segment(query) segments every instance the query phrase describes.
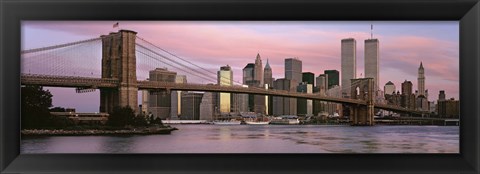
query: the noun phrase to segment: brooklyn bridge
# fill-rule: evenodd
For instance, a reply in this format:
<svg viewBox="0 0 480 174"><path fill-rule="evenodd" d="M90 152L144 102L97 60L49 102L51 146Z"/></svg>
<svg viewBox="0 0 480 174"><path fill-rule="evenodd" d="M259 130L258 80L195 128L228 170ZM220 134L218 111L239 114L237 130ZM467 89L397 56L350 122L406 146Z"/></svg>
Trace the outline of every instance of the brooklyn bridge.
<svg viewBox="0 0 480 174"><path fill-rule="evenodd" d="M138 90L159 91L196 91L250 94L272 96L298 98L338 103L350 108L350 120L352 125L374 125L374 109L380 109L413 115L422 115L428 113L421 111L391 105L375 103L374 94L378 87L374 86L373 78L351 79L351 86L341 88L351 92L349 98L316 94L311 94L282 90L267 89L256 87L228 86L217 85L215 73L180 57L138 36L136 32L128 30L121 30L96 38L46 47L25 50L21 51L22 59L21 85L37 85L49 87L64 87L82 89L100 89L100 112L109 112L116 106L129 106L137 110L138 104ZM145 76L146 72L155 68L169 66L182 71L187 75L201 80L205 84L149 81Z"/></svg>

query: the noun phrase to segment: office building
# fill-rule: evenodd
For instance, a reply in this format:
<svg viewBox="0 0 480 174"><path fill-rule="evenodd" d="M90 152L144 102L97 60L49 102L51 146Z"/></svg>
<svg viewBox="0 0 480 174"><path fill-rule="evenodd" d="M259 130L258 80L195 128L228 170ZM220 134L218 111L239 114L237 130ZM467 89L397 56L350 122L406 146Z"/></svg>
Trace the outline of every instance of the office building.
<svg viewBox="0 0 480 174"><path fill-rule="evenodd" d="M314 73L310 72L303 72L302 75L302 82L306 82L308 84L314 85L315 76Z"/></svg>
<svg viewBox="0 0 480 174"><path fill-rule="evenodd" d="M183 116L179 117L183 120L199 120L200 118L200 104L202 100L203 94L204 93L190 92L185 92L183 93L182 94L181 101L182 109L181 111Z"/></svg>
<svg viewBox="0 0 480 174"><path fill-rule="evenodd" d="M173 90L175 91L171 91L171 110L170 119L174 120L178 119L179 116L181 116L181 95L183 91L179 91ZM186 75L177 75L175 81L175 83L179 84L183 84L187 83L187 80Z"/></svg>
<svg viewBox="0 0 480 174"><path fill-rule="evenodd" d="M426 97L425 82L425 74L423 64L421 61L420 66L418 69L418 89L419 95L422 95Z"/></svg>
<svg viewBox="0 0 480 174"><path fill-rule="evenodd" d="M258 52L255 60L254 80L256 80L260 82L260 85L256 87L263 87L264 82L263 71L263 67L261 58Z"/></svg>
<svg viewBox="0 0 480 174"><path fill-rule="evenodd" d="M438 99L439 101L443 101L447 99L446 98L445 91L444 90L440 90L439 92Z"/></svg>
<svg viewBox="0 0 480 174"><path fill-rule="evenodd" d="M436 105L434 101L429 101L429 111L430 113L437 114L436 107Z"/></svg>
<svg viewBox="0 0 480 174"><path fill-rule="evenodd" d="M316 87L315 85L316 92L319 92L321 96L322 95L326 95L326 91L328 90L329 76L328 74L320 74L316 79Z"/></svg>
<svg viewBox="0 0 480 174"><path fill-rule="evenodd" d="M233 84L233 72L230 66L226 65L227 66L222 66L218 72L217 73L217 79L218 85L223 86L232 86ZM219 107L219 112L222 113L227 113L231 112L231 94L229 93L219 93L217 101L218 102L217 106Z"/></svg>
<svg viewBox="0 0 480 174"><path fill-rule="evenodd" d="M297 114L300 115L304 116L308 116L312 115L313 111L313 104L312 100L304 99L299 98L298 100L297 98ZM302 93L307 93L311 94L313 91L313 85L306 82L301 82L297 87L297 92Z"/></svg>
<svg viewBox="0 0 480 174"><path fill-rule="evenodd" d="M394 94L394 93L396 90L396 88L393 82L389 81L385 84L384 89L384 94L386 95L390 95Z"/></svg>
<svg viewBox="0 0 480 174"><path fill-rule="evenodd" d="M328 76L328 89L330 89L334 87L334 86L338 86L340 85L339 82L339 71L335 70L326 70L325 69L324 74Z"/></svg>
<svg viewBox="0 0 480 174"><path fill-rule="evenodd" d="M297 58L288 58L286 59L285 60L285 79L291 80L290 81L290 91L296 91L296 88L302 80L302 61ZM289 98L288 100L290 104L289 108L289 112L292 116L297 114L297 99L295 98Z"/></svg>
<svg viewBox="0 0 480 174"><path fill-rule="evenodd" d="M267 62L264 69L264 84L266 89L270 89L273 88L273 83L275 79L272 76L272 70L269 64L269 60L267 58ZM269 96L265 96L265 114L268 115L272 115L273 113L273 97Z"/></svg>
<svg viewBox="0 0 480 174"><path fill-rule="evenodd" d="M415 94L412 93L412 87L413 85L411 81L406 81L406 80L400 85L402 86L401 101L401 106L406 108L413 109L415 108L415 104L416 102L415 98Z"/></svg>
<svg viewBox="0 0 480 174"><path fill-rule="evenodd" d="M302 61L297 58L289 58L285 59L285 79L288 79L292 83L291 86L294 90L295 89L294 87L298 86L301 81L302 83Z"/></svg>
<svg viewBox="0 0 480 174"><path fill-rule="evenodd" d="M272 76L272 70L269 64L269 60L267 58L267 62L264 69L264 84L268 84L269 87L272 87L273 86L273 82L274 80Z"/></svg>
<svg viewBox="0 0 480 174"><path fill-rule="evenodd" d="M379 85L379 40L377 39L372 39L374 38L365 40L365 49L364 53L365 57L365 65L364 70L365 68L365 78L372 78L374 79L375 89L376 91L380 90Z"/></svg>
<svg viewBox="0 0 480 174"><path fill-rule="evenodd" d="M342 93L342 97L350 97L350 93L351 79L355 79L356 77L356 40L352 38L348 38L346 39L342 39L341 42L341 79Z"/></svg>
<svg viewBox="0 0 480 174"><path fill-rule="evenodd" d="M253 63L248 63L243 69L243 79L242 77L243 81L242 82L243 84L247 84L247 82L254 80L255 72L255 64Z"/></svg>
<svg viewBox="0 0 480 174"><path fill-rule="evenodd" d="M171 111L171 94L168 94L167 91L151 91L149 96L148 98L149 102L149 106L148 107L149 113L153 114L154 118L166 119L169 118ZM149 80L151 81L166 82L175 82L176 77L177 73L175 72L169 71L168 69L164 68L156 68L155 70L149 71Z"/></svg>
<svg viewBox="0 0 480 174"><path fill-rule="evenodd" d="M416 102L416 109L420 111L429 111L429 102L425 96L423 95L419 95L418 97L417 95Z"/></svg>
<svg viewBox="0 0 480 174"><path fill-rule="evenodd" d="M291 103L291 98L274 96L273 99L272 109L272 113L274 116L287 115L288 115L294 112L290 110L293 103ZM283 90L288 91L291 89L290 86L291 82L289 79L281 78L280 79L276 79L274 82L274 89L279 90ZM296 107L296 103L295 101L295 105ZM295 113L296 115L296 111L295 109Z"/></svg>
<svg viewBox="0 0 480 174"><path fill-rule="evenodd" d="M245 112L249 112L248 106L249 107L248 99L249 94L246 94L232 93L232 112L238 113ZM242 87L247 88L249 87L246 85L242 85Z"/></svg>
<svg viewBox="0 0 480 174"><path fill-rule="evenodd" d="M438 111L437 112L439 117L444 118L459 118L460 107L459 100L454 100L456 99L452 98L448 100L439 100L437 105L438 109Z"/></svg>
<svg viewBox="0 0 480 174"><path fill-rule="evenodd" d="M204 120L211 121L215 119L215 103L216 98L214 94L210 92L205 92L202 97L202 99L200 105L200 120Z"/></svg>

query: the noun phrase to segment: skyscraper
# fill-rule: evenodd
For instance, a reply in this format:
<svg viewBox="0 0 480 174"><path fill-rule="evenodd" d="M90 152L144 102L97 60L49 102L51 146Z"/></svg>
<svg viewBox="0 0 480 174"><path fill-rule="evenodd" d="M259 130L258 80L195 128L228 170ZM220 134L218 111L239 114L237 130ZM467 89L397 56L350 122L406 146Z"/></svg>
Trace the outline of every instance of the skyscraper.
<svg viewBox="0 0 480 174"><path fill-rule="evenodd" d="M299 84L302 80L302 61L297 58L289 58L285 59L285 79L287 79L291 81L291 88L293 88L299 85Z"/></svg>
<svg viewBox="0 0 480 174"><path fill-rule="evenodd" d="M202 97L202 99L200 105L200 120L206 120L210 121L214 119L215 109L215 98L212 92L205 92Z"/></svg>
<svg viewBox="0 0 480 174"><path fill-rule="evenodd" d="M384 91L385 95L392 95L396 90L396 88L393 82L390 81L386 83L384 87Z"/></svg>
<svg viewBox="0 0 480 174"><path fill-rule="evenodd" d="M296 91L296 88L302 80L302 61L297 58L288 58L286 59L285 60L285 79L291 80L290 81L290 91ZM296 115L297 113L297 99L295 98L291 98L287 100L284 101L289 101L290 104L289 109L289 114Z"/></svg>
<svg viewBox="0 0 480 174"><path fill-rule="evenodd" d="M421 61L420 66L418 69L418 89L419 95L422 95L426 97L425 88L425 79L424 68L422 63Z"/></svg>
<svg viewBox="0 0 480 174"><path fill-rule="evenodd" d="M405 80L402 84L402 95L408 95L413 94L412 91L412 87L413 85L411 81L409 81Z"/></svg>
<svg viewBox="0 0 480 174"><path fill-rule="evenodd" d="M258 52L256 57L255 64L255 71L254 80L256 80L260 82L260 87L263 87L264 82L263 71L262 72L263 67L261 58Z"/></svg>
<svg viewBox="0 0 480 174"><path fill-rule="evenodd" d="M202 99L203 93L191 92L184 92L183 94L182 92L181 102L182 108L181 110L182 114L181 119L184 120L199 120L200 118L200 107Z"/></svg>
<svg viewBox="0 0 480 174"><path fill-rule="evenodd" d="M273 87L274 78L272 76L272 70L269 64L269 60L267 58L267 62L264 69L264 85L266 85L265 88L268 89ZM273 103L273 98L270 96L265 96L265 111L266 115L272 115Z"/></svg>
<svg viewBox="0 0 480 174"><path fill-rule="evenodd" d="M439 92L438 99L439 101L443 101L447 99L446 98L445 91L444 90L440 90Z"/></svg>
<svg viewBox="0 0 480 174"><path fill-rule="evenodd" d="M330 78L328 74L320 74L316 79L316 88L317 88L319 93L321 94L319 95L325 95L328 87L327 88L329 79Z"/></svg>
<svg viewBox="0 0 480 174"><path fill-rule="evenodd" d="M348 38L346 39L342 39L341 42L341 76L342 96L345 97L349 97L350 95L350 91L349 87L351 86L351 79L355 79L356 77L356 40L352 38Z"/></svg>
<svg viewBox="0 0 480 174"><path fill-rule="evenodd" d="M365 77L368 78L373 78L374 80L375 87L375 91L379 90L379 43L378 39L372 39L374 38L365 40Z"/></svg>
<svg viewBox="0 0 480 174"><path fill-rule="evenodd" d="M255 72L255 64L251 63L248 63L243 69L243 76L242 80L243 79L242 83L244 84L248 84L250 80L251 81L254 80Z"/></svg>
<svg viewBox="0 0 480 174"><path fill-rule="evenodd" d="M314 80L315 78L314 73L310 72L303 72L302 75L302 82L307 82L307 84L309 84L314 85Z"/></svg>
<svg viewBox="0 0 480 174"><path fill-rule="evenodd" d="M328 76L328 89L330 89L336 85L337 86L339 86L339 71L335 70L326 70L325 69L324 74Z"/></svg>
<svg viewBox="0 0 480 174"><path fill-rule="evenodd" d="M217 81L220 86L232 86L233 84L233 73L230 66L228 65L224 66L223 65L217 73ZM220 113L229 113L231 110L231 94L229 93L220 93L219 95L218 104Z"/></svg>
<svg viewBox="0 0 480 174"><path fill-rule="evenodd" d="M170 118L173 119L178 119L178 116L181 115L182 108L181 107L181 101L182 92L184 91L171 91L171 111ZM187 83L187 80L186 75L177 75L175 81L175 83L183 84Z"/></svg>
<svg viewBox="0 0 480 174"><path fill-rule="evenodd" d="M313 104L312 100L302 99L297 99L297 114L300 115L312 115L313 107L312 102ZM297 92L303 93L307 93L311 94L313 91L313 84L309 84L306 82L301 82L297 87Z"/></svg>
<svg viewBox="0 0 480 174"><path fill-rule="evenodd" d="M267 58L267 62L264 69L264 84L268 84L268 87L272 87L274 79L273 80L272 74L272 70L269 64L269 60Z"/></svg>
<svg viewBox="0 0 480 174"><path fill-rule="evenodd" d="M292 113L293 111L289 110L292 108L289 106L293 105L293 104L291 100L293 98L273 96L273 105L272 114L276 116L284 115L288 115ZM274 89L281 90L289 91L291 89L290 84L292 84L289 79L281 78L280 79L276 79L274 82ZM296 113L296 107L295 109L295 115ZM296 106L296 101L295 103L295 108Z"/></svg>
<svg viewBox="0 0 480 174"><path fill-rule="evenodd" d="M405 80L402 84L401 105L403 107L409 108L411 109L415 108L416 103L415 96L412 92L412 87L413 85L411 81L407 81Z"/></svg>
<svg viewBox="0 0 480 174"><path fill-rule="evenodd" d="M158 118L165 119L169 117L171 112L171 94L169 94L165 91L158 91L156 92L150 92L149 101L149 112L151 112L155 118ZM169 71L165 68L156 68L155 70L149 71L149 80L151 81L166 82L175 82L176 74L177 76L176 72Z"/></svg>

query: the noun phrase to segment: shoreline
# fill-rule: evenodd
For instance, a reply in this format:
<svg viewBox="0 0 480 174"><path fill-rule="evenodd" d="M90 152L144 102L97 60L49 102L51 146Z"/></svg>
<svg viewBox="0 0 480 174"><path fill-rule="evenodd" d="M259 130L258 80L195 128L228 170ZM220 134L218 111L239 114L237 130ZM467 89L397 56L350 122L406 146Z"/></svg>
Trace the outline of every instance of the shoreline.
<svg viewBox="0 0 480 174"><path fill-rule="evenodd" d="M97 136L108 135L143 135L166 134L171 134L171 132L178 129L174 127L166 127L164 128L144 128L129 130L101 130L97 129L81 130L66 130L60 129L56 130L36 129L21 130L21 135L24 136L92 136L99 135Z"/></svg>

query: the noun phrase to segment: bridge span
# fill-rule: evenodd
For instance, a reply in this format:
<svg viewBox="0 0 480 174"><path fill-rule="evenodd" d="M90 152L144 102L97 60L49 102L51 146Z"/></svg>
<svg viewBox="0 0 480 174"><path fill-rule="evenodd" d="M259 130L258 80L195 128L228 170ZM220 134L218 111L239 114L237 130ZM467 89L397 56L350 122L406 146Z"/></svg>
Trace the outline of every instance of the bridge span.
<svg viewBox="0 0 480 174"><path fill-rule="evenodd" d="M147 90L151 91L160 90L172 91L170 90L187 91L221 92L230 93L237 93L250 94L297 98L316 100L351 105L359 105L366 106L367 102L359 99L343 98L319 95L320 94L312 94L292 92L281 90L267 89L251 87L231 86L223 86L211 84L200 84L184 83L184 84L168 82L162 82L141 80L136 82L139 90ZM38 85L52 87L88 88L97 89L102 89L110 88L115 89L120 86L119 80L115 78L95 78L85 77L63 76L42 75L30 74L21 74L21 85ZM419 115L427 113L423 112L385 104L374 104L374 108L403 113L411 113Z"/></svg>

